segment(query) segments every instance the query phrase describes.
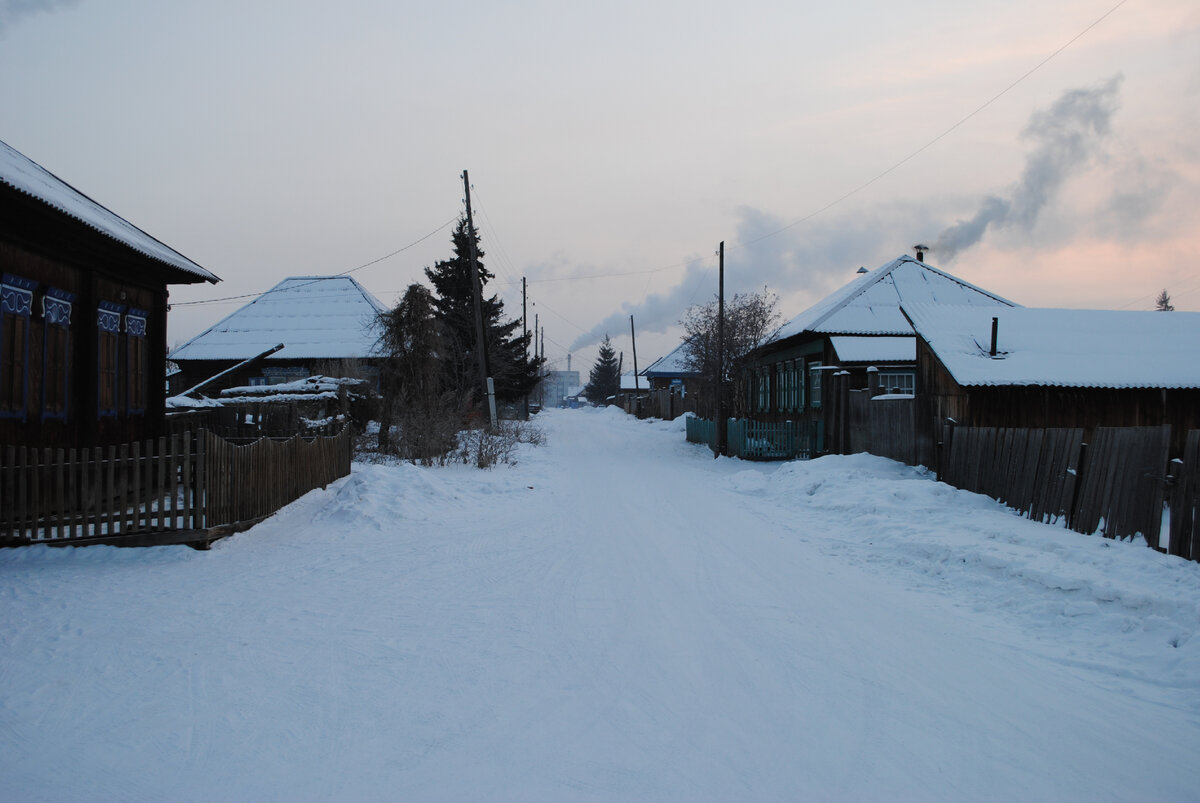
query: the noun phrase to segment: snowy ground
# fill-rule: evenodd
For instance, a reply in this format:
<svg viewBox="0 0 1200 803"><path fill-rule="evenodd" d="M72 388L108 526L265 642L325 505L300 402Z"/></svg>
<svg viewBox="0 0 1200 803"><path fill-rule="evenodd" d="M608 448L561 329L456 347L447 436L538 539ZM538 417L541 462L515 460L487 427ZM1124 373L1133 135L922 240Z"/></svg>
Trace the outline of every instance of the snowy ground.
<svg viewBox="0 0 1200 803"><path fill-rule="evenodd" d="M806 463L754 464L722 459L684 441L681 424L639 422L612 411L550 411L539 417L549 443L523 452L518 467L489 470L356 465L354 474L205 553L175 547L140 550L32 548L0 551L0 785L5 800L627 800L1195 800L1200 794L1200 567L1147 549L1027 522L986 499L940 485L921 472L870 456L832 457Z"/></svg>

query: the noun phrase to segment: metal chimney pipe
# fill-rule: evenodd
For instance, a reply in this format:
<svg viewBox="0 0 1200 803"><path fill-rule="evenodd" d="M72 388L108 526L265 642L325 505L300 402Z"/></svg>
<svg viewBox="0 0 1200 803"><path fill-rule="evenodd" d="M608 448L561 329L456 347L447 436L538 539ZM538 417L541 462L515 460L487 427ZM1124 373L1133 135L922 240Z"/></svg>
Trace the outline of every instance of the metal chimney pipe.
<svg viewBox="0 0 1200 803"><path fill-rule="evenodd" d="M990 356L995 357L997 354L998 328L998 317L992 317L991 337Z"/></svg>

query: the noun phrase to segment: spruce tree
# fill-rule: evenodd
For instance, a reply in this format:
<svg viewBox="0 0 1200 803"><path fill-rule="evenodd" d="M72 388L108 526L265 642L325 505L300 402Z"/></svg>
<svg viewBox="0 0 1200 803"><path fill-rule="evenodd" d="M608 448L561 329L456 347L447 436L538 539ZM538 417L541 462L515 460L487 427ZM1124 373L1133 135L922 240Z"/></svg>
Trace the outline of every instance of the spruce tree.
<svg viewBox="0 0 1200 803"><path fill-rule="evenodd" d="M1166 289L1163 289L1156 300L1156 311L1174 311L1174 307L1171 303L1170 297Z"/></svg>
<svg viewBox="0 0 1200 803"><path fill-rule="evenodd" d="M471 272L470 234L465 219L461 219L452 234L454 256L424 270L434 290L434 315L443 327L445 350L442 356L448 386L482 405L483 398L477 362L473 291ZM496 295L485 295L481 300L488 360L498 402L513 402L531 392L539 380L541 359L527 357L531 334L520 334L520 320L505 321L502 301ZM478 273L483 288L494 276L484 266L477 231L475 236Z"/></svg>
<svg viewBox="0 0 1200 803"><path fill-rule="evenodd" d="M593 404L605 404L608 399L618 394L620 387L620 380L619 365L616 353L611 344L607 334L600 345L597 359L589 374L589 381L582 394Z"/></svg>

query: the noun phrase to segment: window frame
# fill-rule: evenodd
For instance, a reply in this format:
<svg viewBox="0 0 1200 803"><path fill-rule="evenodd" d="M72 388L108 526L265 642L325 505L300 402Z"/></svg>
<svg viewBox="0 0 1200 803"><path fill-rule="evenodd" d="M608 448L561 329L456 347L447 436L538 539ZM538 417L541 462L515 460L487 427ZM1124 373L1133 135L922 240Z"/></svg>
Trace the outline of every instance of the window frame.
<svg viewBox="0 0 1200 803"><path fill-rule="evenodd" d="M808 363L809 387L808 399L811 409L820 409L822 405L822 374L823 362L814 360Z"/></svg>
<svg viewBox="0 0 1200 803"><path fill-rule="evenodd" d="M71 316L75 294L50 286L42 299L43 325L41 420L67 420L70 411L71 365ZM52 409L53 395L58 395L59 409Z"/></svg>
<svg viewBox="0 0 1200 803"><path fill-rule="evenodd" d="M900 390L901 394L915 395L915 370L909 369L885 370L880 369L878 373L879 386L884 394L892 394L892 390L890 385L884 381L884 377L907 377L907 386L910 386L911 390Z"/></svg>
<svg viewBox="0 0 1200 803"><path fill-rule="evenodd" d="M99 418L116 417L121 409L121 350L120 345L121 321L125 306L111 302L99 301L97 311L97 414Z"/></svg>
<svg viewBox="0 0 1200 803"><path fill-rule="evenodd" d="M148 390L147 374L148 352L147 327L148 311L130 307L125 315L126 399L126 410L131 415L144 415L148 402Z"/></svg>
<svg viewBox="0 0 1200 803"><path fill-rule="evenodd" d="M6 273L0 275L0 406L0 418L17 419L26 422L29 406L29 382L31 325L33 293L37 286L36 281ZM13 348L12 339L19 328L21 332L19 356ZM20 398L10 398L10 392L16 390L16 372L20 368L20 388L14 395ZM14 327L11 335L9 329L10 319Z"/></svg>

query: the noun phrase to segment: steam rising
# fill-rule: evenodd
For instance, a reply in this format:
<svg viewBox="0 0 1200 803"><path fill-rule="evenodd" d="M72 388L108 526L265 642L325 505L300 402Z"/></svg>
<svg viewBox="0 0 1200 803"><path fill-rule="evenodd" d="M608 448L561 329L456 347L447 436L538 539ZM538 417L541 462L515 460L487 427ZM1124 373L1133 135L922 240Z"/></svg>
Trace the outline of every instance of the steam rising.
<svg viewBox="0 0 1200 803"><path fill-rule="evenodd" d="M1072 90L1063 94L1049 109L1035 112L1022 135L1035 142L1037 147L1028 155L1021 177L1007 198L992 196L985 198L973 218L960 221L942 232L932 249L939 261L949 261L960 251L977 243L989 229L1012 227L1025 231L1032 229L1040 213L1072 173L1087 163L1110 132L1111 119L1118 106L1118 95L1123 76L1116 75L1098 88Z"/></svg>
<svg viewBox="0 0 1200 803"><path fill-rule="evenodd" d="M74 6L78 4L79 0L0 0L0 36L4 35L14 25L20 22L25 18L41 12L50 13L60 9Z"/></svg>

